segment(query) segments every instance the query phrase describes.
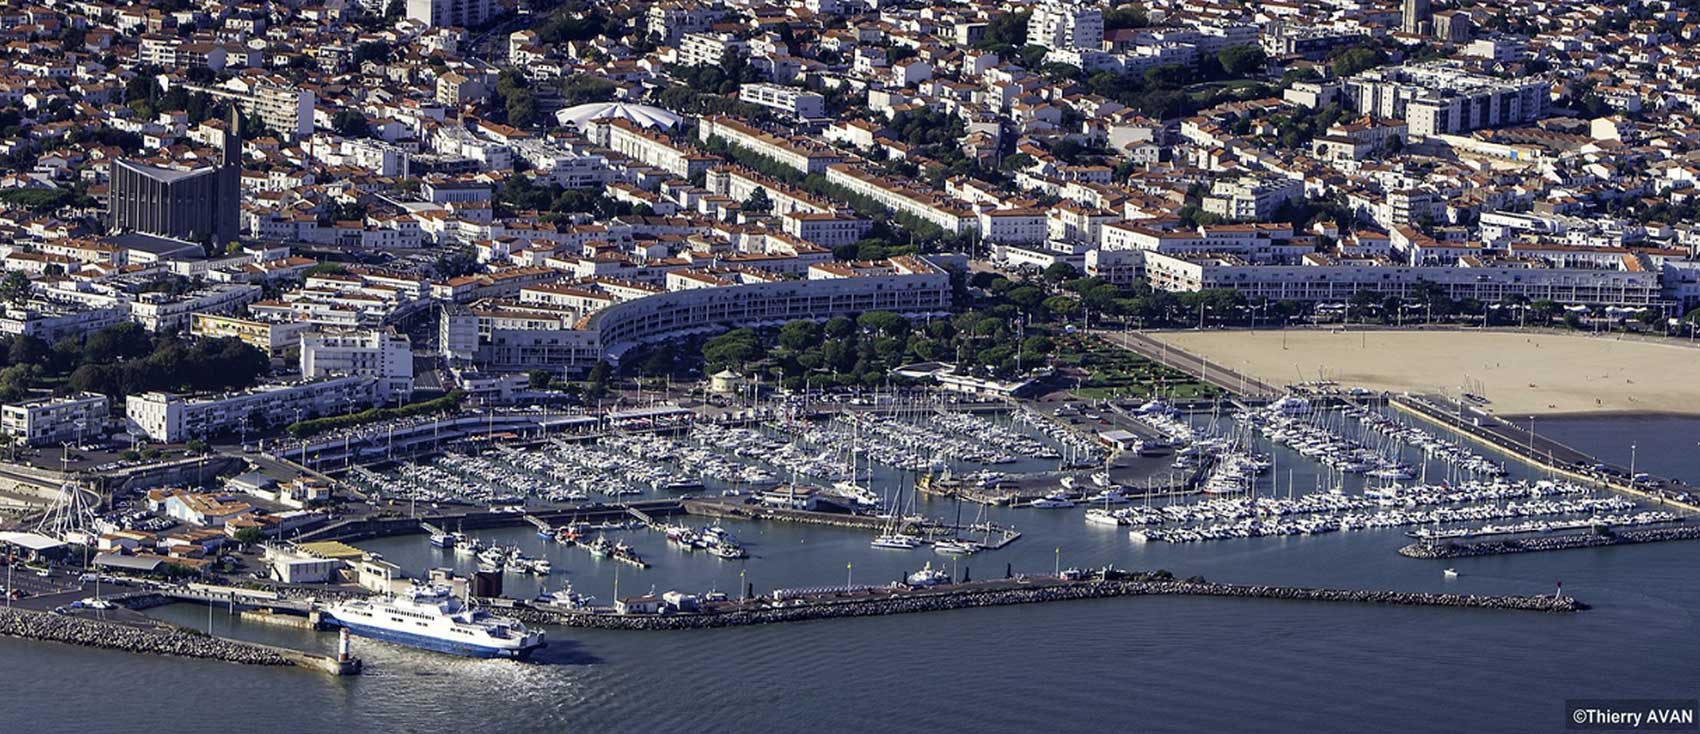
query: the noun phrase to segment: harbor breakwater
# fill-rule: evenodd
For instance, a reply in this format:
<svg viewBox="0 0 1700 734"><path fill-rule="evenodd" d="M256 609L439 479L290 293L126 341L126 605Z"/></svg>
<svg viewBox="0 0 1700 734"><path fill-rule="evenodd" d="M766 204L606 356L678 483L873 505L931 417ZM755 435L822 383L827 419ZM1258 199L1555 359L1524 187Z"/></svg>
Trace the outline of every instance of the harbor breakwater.
<svg viewBox="0 0 1700 734"><path fill-rule="evenodd" d="M291 665L296 664L280 650L234 641L179 629L151 628L49 613L9 609L0 611L0 635L130 652L217 660L250 665Z"/></svg>
<svg viewBox="0 0 1700 734"><path fill-rule="evenodd" d="M1629 530L1599 533L1572 534L1464 543L1413 543L1397 550L1401 556L1422 559L1440 559L1598 547L1684 540L1700 540L1700 526L1686 525L1681 527Z"/></svg>
<svg viewBox="0 0 1700 734"><path fill-rule="evenodd" d="M850 617L876 616L1046 602L1133 596L1200 596L1551 612L1575 612L1588 607L1571 597L1463 594L1241 585L1188 581L1090 580L1026 585L1014 582L992 582L988 587L960 586L945 589L876 591L833 597L818 597L779 603L752 600L744 609L734 603L713 611L675 614L616 614L608 612L554 610L535 606L516 606L501 613L532 623L615 630L675 630L739 626Z"/></svg>

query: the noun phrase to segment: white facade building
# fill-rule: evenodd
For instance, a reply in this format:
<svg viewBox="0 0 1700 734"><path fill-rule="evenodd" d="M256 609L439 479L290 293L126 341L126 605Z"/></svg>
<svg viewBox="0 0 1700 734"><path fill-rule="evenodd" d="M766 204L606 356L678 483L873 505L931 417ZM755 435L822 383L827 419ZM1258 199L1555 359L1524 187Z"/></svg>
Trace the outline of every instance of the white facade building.
<svg viewBox="0 0 1700 734"><path fill-rule="evenodd" d="M301 374L304 378L319 378L334 375L357 375L375 378L379 381L378 392L386 401L403 403L411 396L414 385L414 369L410 342L407 336L387 330L326 333L308 333L301 336L299 361Z"/></svg>
<svg viewBox="0 0 1700 734"><path fill-rule="evenodd" d="M109 403L106 396L98 393L83 393L59 398L45 398L4 405L0 410L0 428L7 436L27 445L41 445L63 441L74 441L101 434L109 414Z"/></svg>
<svg viewBox="0 0 1700 734"><path fill-rule="evenodd" d="M175 442L239 430L245 424L250 428L285 425L308 418L347 413L381 403L376 379L362 376L344 376L304 382L266 385L246 391L208 396L188 396L159 392L127 396L126 416L150 438L157 441Z"/></svg>

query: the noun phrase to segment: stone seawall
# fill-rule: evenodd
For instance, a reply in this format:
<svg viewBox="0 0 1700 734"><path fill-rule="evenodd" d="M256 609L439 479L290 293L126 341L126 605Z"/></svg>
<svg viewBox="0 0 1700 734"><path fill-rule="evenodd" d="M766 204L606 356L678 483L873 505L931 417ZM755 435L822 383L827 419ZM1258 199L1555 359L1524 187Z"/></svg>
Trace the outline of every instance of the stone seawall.
<svg viewBox="0 0 1700 734"><path fill-rule="evenodd" d="M1110 580L1073 582L1011 587L1006 583L994 588L958 588L922 591L900 591L850 597L821 598L748 609L666 615L622 615L605 612L560 611L538 607L517 607L501 610L503 615L517 617L527 622L589 628L631 630L673 630L751 625L846 617L873 616L1019 604L1128 596L1165 595L1229 597L1552 612L1573 612L1587 607L1570 597L1496 596L1218 584L1214 583Z"/></svg>
<svg viewBox="0 0 1700 734"><path fill-rule="evenodd" d="M1681 527L1618 531L1610 533L1571 534L1467 543L1444 543L1438 544L1414 543L1400 548L1398 552L1407 557L1423 559L1439 559L1572 549L1671 541L1700 539L1700 526L1689 525Z"/></svg>
<svg viewBox="0 0 1700 734"><path fill-rule="evenodd" d="M256 665L292 665L291 661L276 650L183 630L155 629L56 614L17 610L0 610L0 635L138 653L170 655Z"/></svg>

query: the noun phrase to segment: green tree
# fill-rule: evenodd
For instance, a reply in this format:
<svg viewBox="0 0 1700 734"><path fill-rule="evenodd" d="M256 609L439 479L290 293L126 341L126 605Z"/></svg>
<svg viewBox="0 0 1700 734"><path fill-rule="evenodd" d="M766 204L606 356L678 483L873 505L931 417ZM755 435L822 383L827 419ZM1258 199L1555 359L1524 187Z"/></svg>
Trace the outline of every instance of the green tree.
<svg viewBox="0 0 1700 734"><path fill-rule="evenodd" d="M1386 57L1382 52L1374 48L1366 46L1356 46L1341 53L1330 62L1330 70L1336 77L1344 77L1351 76L1378 66L1386 62Z"/></svg>
<svg viewBox="0 0 1700 734"><path fill-rule="evenodd" d="M862 314L857 321L858 325L862 328L883 336L895 338L906 336L909 326L908 320L898 314L882 311L873 311Z"/></svg>
<svg viewBox="0 0 1700 734"><path fill-rule="evenodd" d="M1067 319L1077 315L1081 309L1080 301L1072 297L1064 295L1049 297L1044 302L1045 309L1060 318Z"/></svg>
<svg viewBox="0 0 1700 734"><path fill-rule="evenodd" d="M1267 57L1262 48L1256 45L1239 45L1224 49L1218 53L1217 58L1223 69L1226 73L1234 77L1245 77L1260 73L1264 70L1267 64Z"/></svg>
<svg viewBox="0 0 1700 734"><path fill-rule="evenodd" d="M553 378L553 374L549 371L545 370L533 370L528 373L528 384L531 389L538 390L543 390L548 388L552 382Z"/></svg>
<svg viewBox="0 0 1700 734"><path fill-rule="evenodd" d="M821 327L813 321L805 320L793 320L781 327L778 336L778 343L783 347L792 351L801 352L819 346L821 338Z"/></svg>
<svg viewBox="0 0 1700 734"><path fill-rule="evenodd" d="M241 528L234 534L233 538L241 545L245 547L250 547L259 543L264 539L262 528L250 526Z"/></svg>
<svg viewBox="0 0 1700 734"><path fill-rule="evenodd" d="M1048 282L1057 283L1077 277L1080 273L1075 267L1067 263L1057 262L1047 267L1043 272L1044 279Z"/></svg>
<svg viewBox="0 0 1700 734"><path fill-rule="evenodd" d="M754 213L764 213L769 212L772 208L772 203L764 187L757 186L751 193L742 205L743 210Z"/></svg>
<svg viewBox="0 0 1700 734"><path fill-rule="evenodd" d="M20 271L8 271L2 280L0 278L0 300L16 303L20 303L26 299L30 291L30 279Z"/></svg>

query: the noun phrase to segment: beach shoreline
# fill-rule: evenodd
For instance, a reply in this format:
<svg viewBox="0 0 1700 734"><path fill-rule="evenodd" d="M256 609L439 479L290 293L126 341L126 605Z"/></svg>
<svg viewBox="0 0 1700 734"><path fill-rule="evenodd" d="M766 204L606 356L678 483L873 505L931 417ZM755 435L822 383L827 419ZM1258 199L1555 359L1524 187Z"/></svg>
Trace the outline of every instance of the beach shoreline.
<svg viewBox="0 0 1700 734"><path fill-rule="evenodd" d="M1502 417L1531 416L1550 419L1620 417L1700 417L1700 349L1688 344L1608 336L1594 336L1544 330L1350 328L1245 331L1152 331L1148 336L1203 360L1278 385L1325 380L1380 391L1456 395L1466 392L1487 398L1479 407Z"/></svg>

